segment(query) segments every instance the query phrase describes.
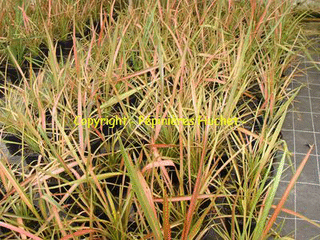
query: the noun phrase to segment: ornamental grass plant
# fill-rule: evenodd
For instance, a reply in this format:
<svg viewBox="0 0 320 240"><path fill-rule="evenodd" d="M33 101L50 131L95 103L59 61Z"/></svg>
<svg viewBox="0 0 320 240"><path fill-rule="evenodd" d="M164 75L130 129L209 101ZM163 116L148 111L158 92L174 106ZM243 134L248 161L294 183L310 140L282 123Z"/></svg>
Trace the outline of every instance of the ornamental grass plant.
<svg viewBox="0 0 320 240"><path fill-rule="evenodd" d="M286 197L286 193L277 206L273 205L276 191L284 169L284 162L290 162L290 154L280 132L287 110L299 89L287 90L298 67L293 63L303 48L304 38L298 25L303 16L293 16L290 1L179 0L131 1L97 1L37 0L33 1L12 0L0 3L0 79L2 83L0 106L1 138L11 134L18 138L20 162L13 162L3 151L0 163L0 239L244 239L280 239L282 230L274 223ZM299 174L299 168L290 184L294 183ZM101 124L114 119L114 124Z"/></svg>

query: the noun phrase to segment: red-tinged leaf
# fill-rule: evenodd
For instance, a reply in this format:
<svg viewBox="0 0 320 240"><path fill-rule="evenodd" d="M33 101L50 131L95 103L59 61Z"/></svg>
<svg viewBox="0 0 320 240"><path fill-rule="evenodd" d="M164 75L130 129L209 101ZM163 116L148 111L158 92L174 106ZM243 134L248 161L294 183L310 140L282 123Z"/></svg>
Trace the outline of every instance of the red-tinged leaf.
<svg viewBox="0 0 320 240"><path fill-rule="evenodd" d="M203 195L198 195L198 199L214 198L219 198L232 197L235 195L225 195L209 194L205 194L207 195L201 194ZM168 201L171 202L190 201L192 197L192 196L179 196L175 197L172 197L168 198ZM164 202L164 199L160 198L154 198L154 200L152 201L162 203Z"/></svg>
<svg viewBox="0 0 320 240"><path fill-rule="evenodd" d="M167 240L171 240L171 236L170 219L170 209L168 200L166 191L164 191L164 195L163 210L163 221L164 239Z"/></svg>
<svg viewBox="0 0 320 240"><path fill-rule="evenodd" d="M267 235L270 230L272 226L276 220L280 212L288 197L291 190L294 186L304 167L308 160L312 150L314 146L312 146L309 150L305 157L300 164L296 172L290 181L280 201L277 206L264 231L262 235L262 239Z"/></svg>
<svg viewBox="0 0 320 240"><path fill-rule="evenodd" d="M147 164L142 170L142 174L143 173L148 170L158 167L171 166L175 166L172 160L161 160L163 161L158 161Z"/></svg>
<svg viewBox="0 0 320 240"><path fill-rule="evenodd" d="M78 237L89 233L92 233L97 232L93 229L83 229L85 230L80 230L71 234L67 235L60 239L60 240L64 240L73 239L74 237Z"/></svg>
<svg viewBox="0 0 320 240"><path fill-rule="evenodd" d="M173 144L152 144L149 146L159 148L166 148L177 147L177 145Z"/></svg>
<svg viewBox="0 0 320 240"><path fill-rule="evenodd" d="M20 228L13 226L13 225L2 222L0 222L0 226L11 230L19 233L22 235L24 235L31 238L31 239L38 240L42 240L42 238L40 238Z"/></svg>
<svg viewBox="0 0 320 240"><path fill-rule="evenodd" d="M219 80L219 79L212 78L208 78L206 79L205 80L205 81L210 82L216 82L222 84L226 84L226 81Z"/></svg>

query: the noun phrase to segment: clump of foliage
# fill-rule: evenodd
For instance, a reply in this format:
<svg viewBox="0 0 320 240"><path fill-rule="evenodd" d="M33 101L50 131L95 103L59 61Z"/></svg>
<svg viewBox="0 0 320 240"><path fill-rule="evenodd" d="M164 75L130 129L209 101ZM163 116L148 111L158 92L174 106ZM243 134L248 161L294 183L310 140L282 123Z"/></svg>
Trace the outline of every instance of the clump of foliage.
<svg viewBox="0 0 320 240"><path fill-rule="evenodd" d="M72 3L59 0L55 2L38 0L33 4L22 0L18 6L11 0L5 10L0 10L0 22L8 23L0 26L2 64L20 76L18 84L5 80L0 109L3 131L18 136L22 144L22 164L15 166L3 157L0 162L1 176L0 224L2 236L25 239L29 237L36 239L70 239L82 236L92 239L202 239L209 235L226 239L262 239L279 235L272 226L274 219L268 217L288 154L285 142L280 139L279 135L286 111L296 92L286 91L294 73L286 74L297 53L300 36L297 25L300 19L293 19L288 1L132 1L128 3L111 1L92 1ZM238 124L224 125L193 124L149 125L140 119L200 119L208 118L238 118ZM113 127L76 124L75 120L111 118L116 116L128 118L128 123ZM38 153L37 158L27 162L25 157L29 152ZM273 176L275 158L281 151L282 157ZM9 71L1 71L5 79Z"/></svg>

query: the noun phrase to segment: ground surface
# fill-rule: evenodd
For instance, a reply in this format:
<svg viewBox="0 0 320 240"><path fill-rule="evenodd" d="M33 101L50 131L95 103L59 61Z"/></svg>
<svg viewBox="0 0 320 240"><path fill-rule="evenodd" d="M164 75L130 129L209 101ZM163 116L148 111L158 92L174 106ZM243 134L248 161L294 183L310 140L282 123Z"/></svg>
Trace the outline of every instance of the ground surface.
<svg viewBox="0 0 320 240"><path fill-rule="evenodd" d="M310 158L291 193L285 205L285 207L305 216L320 224L320 166L319 162L320 156L320 70L319 72L305 55L301 60L301 68L306 69L298 75L291 84L291 88L295 88L303 84L303 87L296 98L292 107L288 113L283 128L283 137L287 142L289 149L292 153L292 161L294 168L298 167L305 155L309 149L309 145L315 144L315 147ZM287 214L283 214L279 217L286 219L283 233L295 239L303 240L308 239L320 239L320 229L312 225L305 221ZM278 192L279 196L284 192L292 175L292 170L288 168L280 184ZM320 34L320 24L312 22L305 25L308 32L313 34L313 38L319 38ZM311 51L312 57L316 63L320 61L320 40L315 40L316 43Z"/></svg>

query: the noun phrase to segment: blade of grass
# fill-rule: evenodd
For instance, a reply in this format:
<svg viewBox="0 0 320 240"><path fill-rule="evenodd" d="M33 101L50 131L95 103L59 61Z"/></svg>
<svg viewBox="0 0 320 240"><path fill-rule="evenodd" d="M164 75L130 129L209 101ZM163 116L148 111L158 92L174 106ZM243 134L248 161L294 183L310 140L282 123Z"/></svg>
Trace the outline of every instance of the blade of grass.
<svg viewBox="0 0 320 240"><path fill-rule="evenodd" d="M264 209L260 218L259 218L257 226L254 233L253 238L255 240L259 240L264 238L260 237L262 236L262 232L265 225L266 220L268 216L271 206L279 184L280 182L284 166L287 150L284 151L286 152L284 152L278 168L276 176L275 176L273 185L271 190L268 195L268 197L265 203L264 208Z"/></svg>
<svg viewBox="0 0 320 240"><path fill-rule="evenodd" d="M14 226L13 225L2 222L0 222L0 226L11 230L19 233L22 235L25 235L31 238L31 239L38 240L42 240L42 238L40 238L24 230Z"/></svg>
<svg viewBox="0 0 320 240"><path fill-rule="evenodd" d="M310 223L311 224L317 227L318 228L320 228L320 224L319 224L308 218L304 216L289 209L283 208L281 208L281 211L289 214L299 218ZM276 208L279 206L275 205L270 206L274 209L278 209Z"/></svg>
<svg viewBox="0 0 320 240"><path fill-rule="evenodd" d="M141 173L133 164L128 154L123 145L121 138L119 138L120 148L121 146L121 152L124 159L125 165L128 171L129 176L132 183L133 192L134 191L143 210L149 224L153 232L153 234L156 240L162 240L163 236L160 228L159 221L157 217L154 202L152 198L152 194L148 185Z"/></svg>
<svg viewBox="0 0 320 240"><path fill-rule="evenodd" d="M93 233L97 231L94 229L82 229L84 230L79 230L71 234L69 234L61 238L60 240L67 240L72 238L73 240L74 238L75 237L79 237L83 235L85 235L89 233Z"/></svg>
<svg viewBox="0 0 320 240"><path fill-rule="evenodd" d="M164 224L163 222L164 239L167 240L171 240L171 236L170 221L170 208L166 191L164 191L164 195L163 210L163 218Z"/></svg>
<svg viewBox="0 0 320 240"><path fill-rule="evenodd" d="M303 159L296 172L290 181L281 199L276 208L263 233L261 237L262 237L262 239L266 236L271 228L280 212L288 197L291 190L294 186L302 171L309 158L310 155L314 147L315 146L311 146L304 159Z"/></svg>
<svg viewBox="0 0 320 240"><path fill-rule="evenodd" d="M35 216L39 219L41 219L41 218L27 194L21 186L13 174L3 163L3 161L0 161L0 170L2 171L19 195L24 203L25 203ZM2 151L2 155L4 155L3 153Z"/></svg>

